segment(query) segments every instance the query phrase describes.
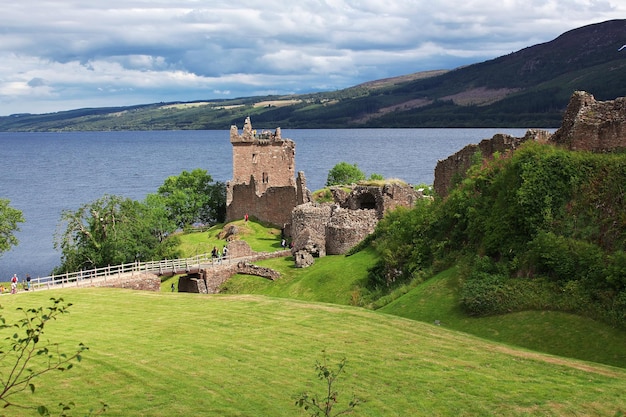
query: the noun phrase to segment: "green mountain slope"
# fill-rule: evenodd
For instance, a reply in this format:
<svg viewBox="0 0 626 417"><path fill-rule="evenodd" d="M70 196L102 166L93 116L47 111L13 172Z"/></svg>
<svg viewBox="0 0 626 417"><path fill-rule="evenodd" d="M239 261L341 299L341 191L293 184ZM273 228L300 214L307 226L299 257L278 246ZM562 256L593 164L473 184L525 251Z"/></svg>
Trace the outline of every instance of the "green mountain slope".
<svg viewBox="0 0 626 417"><path fill-rule="evenodd" d="M0 131L91 130L221 129L227 129L233 124L240 124L246 116L251 116L257 126L292 128L395 127L483 127L487 126L558 127L569 98L575 90L586 90L600 100L607 100L626 95L626 52L617 52L626 39L626 20L613 20L568 31L552 41L532 46L495 59L449 71L430 71L370 82L338 91L288 96L270 96L182 103L164 103L130 107L86 109L40 115L21 114L0 118Z"/></svg>

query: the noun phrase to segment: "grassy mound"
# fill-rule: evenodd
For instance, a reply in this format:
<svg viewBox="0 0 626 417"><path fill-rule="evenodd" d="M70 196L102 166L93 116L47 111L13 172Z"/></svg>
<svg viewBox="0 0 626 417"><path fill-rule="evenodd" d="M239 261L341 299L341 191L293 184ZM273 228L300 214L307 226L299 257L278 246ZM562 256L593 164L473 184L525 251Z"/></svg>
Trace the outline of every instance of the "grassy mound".
<svg viewBox="0 0 626 417"><path fill-rule="evenodd" d="M448 328L353 307L257 296L225 296L135 292L116 289L67 289L3 297L4 314L9 318L17 314L14 308L45 305L50 296L61 296L73 304L70 315L51 324L46 336L68 350L81 341L90 347L82 362L69 372L43 376L34 394L24 393L22 398L38 404L55 404L59 401L74 401L78 406L77 413L104 400L109 406L108 416L179 416L202 415L237 416L284 416L305 415L294 406L294 397L303 391L324 392L314 372L314 365L324 349L332 362L347 357L346 373L336 384L340 402L347 403L353 394L366 401L356 409L359 416L413 415L417 416L566 415L607 416L626 410L625 384L626 370L536 353L482 340ZM3 409L4 415L23 415L25 410Z"/></svg>

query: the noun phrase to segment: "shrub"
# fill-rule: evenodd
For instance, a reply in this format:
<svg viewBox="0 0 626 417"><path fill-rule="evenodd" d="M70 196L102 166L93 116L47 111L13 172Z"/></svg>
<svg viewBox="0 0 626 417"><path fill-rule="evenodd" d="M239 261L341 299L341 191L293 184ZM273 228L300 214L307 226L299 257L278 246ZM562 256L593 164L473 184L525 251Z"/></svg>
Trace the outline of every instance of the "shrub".
<svg viewBox="0 0 626 417"><path fill-rule="evenodd" d="M557 281L581 280L587 282L591 288L603 281L602 275L605 265L603 251L595 244L557 235L552 232L540 232L529 244L529 254L531 261L539 273L546 275Z"/></svg>
<svg viewBox="0 0 626 417"><path fill-rule="evenodd" d="M333 167L329 172L327 178L326 186L338 185L356 183L360 181L365 179L365 174L358 168L357 164L350 164L346 162L340 162Z"/></svg>
<svg viewBox="0 0 626 417"><path fill-rule="evenodd" d="M508 295L506 285L506 277L499 275L492 275L481 272L475 274L463 284L460 297L462 306L469 315L478 316L497 314L502 312L503 306L507 304Z"/></svg>

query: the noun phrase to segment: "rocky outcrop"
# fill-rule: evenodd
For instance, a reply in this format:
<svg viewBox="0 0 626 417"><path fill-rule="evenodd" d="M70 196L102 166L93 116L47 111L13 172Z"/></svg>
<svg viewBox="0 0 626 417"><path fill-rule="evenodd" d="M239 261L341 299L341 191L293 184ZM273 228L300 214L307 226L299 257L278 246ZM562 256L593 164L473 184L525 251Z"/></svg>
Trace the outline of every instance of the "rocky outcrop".
<svg viewBox="0 0 626 417"><path fill-rule="evenodd" d="M228 250L228 257L232 259L236 258L247 257L255 255L255 252L251 248L247 242L242 240L234 240L229 242L227 246Z"/></svg>

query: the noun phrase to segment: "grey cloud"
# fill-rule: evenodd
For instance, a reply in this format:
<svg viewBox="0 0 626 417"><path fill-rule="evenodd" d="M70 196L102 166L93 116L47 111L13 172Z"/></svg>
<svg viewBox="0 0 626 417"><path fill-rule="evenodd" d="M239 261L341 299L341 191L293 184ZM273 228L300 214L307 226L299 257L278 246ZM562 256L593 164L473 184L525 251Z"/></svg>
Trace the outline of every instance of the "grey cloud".
<svg viewBox="0 0 626 417"><path fill-rule="evenodd" d="M39 108L52 108L56 99L60 108L82 102L91 107L117 100L119 105L130 103L202 99L227 92L234 96L252 95L264 92L301 92L348 87L365 81L429 69L452 68L495 57L536 43L548 41L567 30L587 24L625 16L626 7L601 0L515 0L495 4L492 0L428 0L337 0L333 1L307 0L216 0L202 2L191 0L109 0L105 3L83 0L46 2L24 0L4 5L0 21L0 107L0 115L8 112L1 102L33 107L23 111L37 112ZM47 94L44 102L29 90Z"/></svg>
<svg viewBox="0 0 626 417"><path fill-rule="evenodd" d="M41 78L35 77L36 78L33 78L26 84L30 87L38 87L45 86L46 84L45 80Z"/></svg>

